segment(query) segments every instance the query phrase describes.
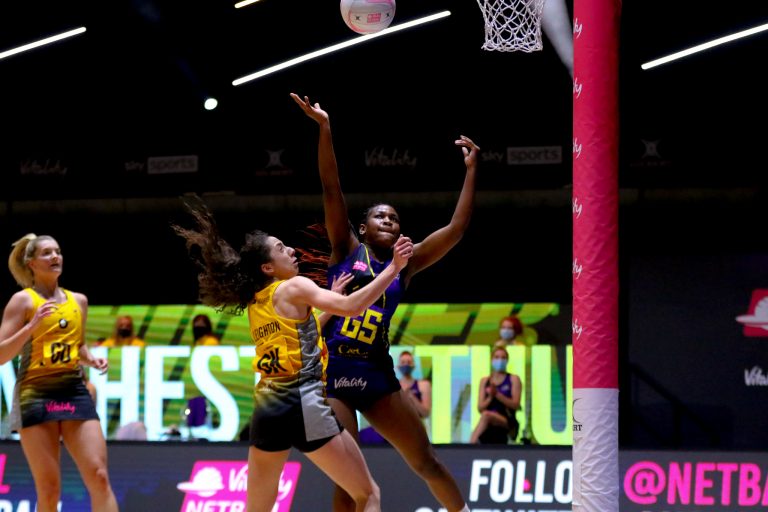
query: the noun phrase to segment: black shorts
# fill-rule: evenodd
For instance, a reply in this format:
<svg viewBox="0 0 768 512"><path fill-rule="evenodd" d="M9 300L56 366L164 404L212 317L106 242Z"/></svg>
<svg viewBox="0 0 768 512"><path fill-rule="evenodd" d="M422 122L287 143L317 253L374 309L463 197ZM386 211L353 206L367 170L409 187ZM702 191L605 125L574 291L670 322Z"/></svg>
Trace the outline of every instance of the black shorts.
<svg viewBox="0 0 768 512"><path fill-rule="evenodd" d="M17 388L18 394L17 409L20 413L20 424L12 425L15 430L53 421L86 420L99 419L95 406L79 372L40 377L27 382L19 383Z"/></svg>
<svg viewBox="0 0 768 512"><path fill-rule="evenodd" d="M400 391L401 387L393 369L369 364L361 361L345 360L340 358L330 360L326 373L327 377L327 393L329 397L341 400L358 411L365 411L383 397Z"/></svg>

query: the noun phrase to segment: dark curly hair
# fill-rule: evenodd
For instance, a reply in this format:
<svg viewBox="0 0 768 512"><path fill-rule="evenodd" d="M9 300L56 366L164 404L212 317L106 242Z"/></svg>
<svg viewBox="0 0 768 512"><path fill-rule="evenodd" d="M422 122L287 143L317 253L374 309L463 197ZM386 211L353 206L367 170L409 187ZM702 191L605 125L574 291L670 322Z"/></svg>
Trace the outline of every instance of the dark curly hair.
<svg viewBox="0 0 768 512"><path fill-rule="evenodd" d="M192 260L198 268L199 297L202 303L213 307L220 311L224 310L236 314L241 314L253 299L256 293L269 283L270 278L261 271L261 264L271 261L270 247L267 243L268 234L257 229L247 234L241 248L238 252L222 237L212 214L201 198L194 195L193 199L184 201L185 208L192 215L196 222L196 229L188 229L175 224L170 225L173 231L185 240L187 249Z"/></svg>

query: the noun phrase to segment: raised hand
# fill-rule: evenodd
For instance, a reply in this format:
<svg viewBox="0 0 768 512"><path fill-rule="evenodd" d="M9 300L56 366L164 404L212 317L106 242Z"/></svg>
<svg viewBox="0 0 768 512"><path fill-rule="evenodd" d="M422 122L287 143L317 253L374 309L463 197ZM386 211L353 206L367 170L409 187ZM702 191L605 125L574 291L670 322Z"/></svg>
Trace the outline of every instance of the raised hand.
<svg viewBox="0 0 768 512"><path fill-rule="evenodd" d="M47 301L37 308L30 322L33 326L37 326L43 318L45 318L49 316L55 312L57 308L57 305L55 301Z"/></svg>
<svg viewBox="0 0 768 512"><path fill-rule="evenodd" d="M109 366L107 358L93 358L91 366L98 370L101 375L107 373Z"/></svg>
<svg viewBox="0 0 768 512"><path fill-rule="evenodd" d="M460 146L464 155L464 161L467 168L474 167L477 165L477 155L480 151L480 147L476 145L473 141L464 135L460 135L460 139L455 140L455 145Z"/></svg>
<svg viewBox="0 0 768 512"><path fill-rule="evenodd" d="M405 267L413 254L413 241L408 237L401 235L396 242L394 248L393 264L399 270Z"/></svg>
<svg viewBox="0 0 768 512"><path fill-rule="evenodd" d="M331 290L332 291L339 294L346 295L345 289L347 284L351 282L354 277L352 273L342 272L340 275L334 276L332 281Z"/></svg>
<svg viewBox="0 0 768 512"><path fill-rule="evenodd" d="M290 95L293 99L301 108L307 116L314 120L319 124L329 122L329 114L323 110L317 102L313 106L306 95L303 100L295 93L290 93Z"/></svg>

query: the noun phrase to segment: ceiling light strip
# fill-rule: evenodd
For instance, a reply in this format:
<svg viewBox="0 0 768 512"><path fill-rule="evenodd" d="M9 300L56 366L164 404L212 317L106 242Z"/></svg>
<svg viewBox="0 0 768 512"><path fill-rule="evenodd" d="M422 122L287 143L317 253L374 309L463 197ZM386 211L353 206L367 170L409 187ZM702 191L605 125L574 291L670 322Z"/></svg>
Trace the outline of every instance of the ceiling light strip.
<svg viewBox="0 0 768 512"><path fill-rule="evenodd" d="M641 65L641 69L645 70L697 53L722 44L746 37L768 30L768 24L764 24L756 27L716 39L672 54L655 60L650 61Z"/></svg>
<svg viewBox="0 0 768 512"><path fill-rule="evenodd" d="M0 53L0 59L1 59L39 47L70 37L86 32L86 27L80 27L54 36L52 36L15 48L1 52Z"/></svg>
<svg viewBox="0 0 768 512"><path fill-rule="evenodd" d="M242 0L234 5L235 8L241 8L250 5L259 1L260 0Z"/></svg>
<svg viewBox="0 0 768 512"><path fill-rule="evenodd" d="M410 28L442 18L446 17L450 15L450 11L443 11L435 14L400 24L387 28L375 33L362 35L347 41L340 43L300 56L237 79L232 82L232 86L237 86L312 59L358 44L369 41L375 38Z"/></svg>

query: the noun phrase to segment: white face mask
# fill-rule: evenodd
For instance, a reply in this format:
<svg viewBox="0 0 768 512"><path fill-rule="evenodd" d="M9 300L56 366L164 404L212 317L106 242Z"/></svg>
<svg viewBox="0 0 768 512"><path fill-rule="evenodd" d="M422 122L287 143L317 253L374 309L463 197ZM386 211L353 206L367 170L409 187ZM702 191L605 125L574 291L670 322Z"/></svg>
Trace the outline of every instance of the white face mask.
<svg viewBox="0 0 768 512"><path fill-rule="evenodd" d="M499 332L502 339L506 341L512 340L515 336L515 330L512 328L501 328Z"/></svg>

